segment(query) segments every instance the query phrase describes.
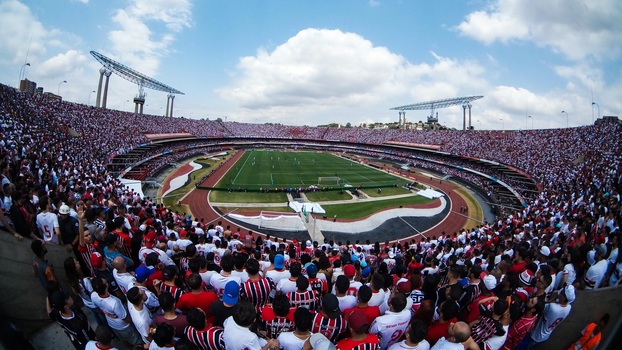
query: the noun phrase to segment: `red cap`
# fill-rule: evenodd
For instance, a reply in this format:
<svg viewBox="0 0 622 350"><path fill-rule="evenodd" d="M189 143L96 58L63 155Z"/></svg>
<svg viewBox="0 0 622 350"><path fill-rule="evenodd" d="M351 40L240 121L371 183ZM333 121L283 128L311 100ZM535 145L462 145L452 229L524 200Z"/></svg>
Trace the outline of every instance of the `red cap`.
<svg viewBox="0 0 622 350"><path fill-rule="evenodd" d="M180 237L186 237L187 235L187 231L185 230L181 230L179 234L180 234Z"/></svg>
<svg viewBox="0 0 622 350"><path fill-rule="evenodd" d="M409 281L401 281L397 286L397 290L402 293L407 294L408 294L412 291L411 286Z"/></svg>
<svg viewBox="0 0 622 350"><path fill-rule="evenodd" d="M155 231L150 231L144 236L144 240L145 246L146 247L150 249L154 247L156 242L157 235Z"/></svg>
<svg viewBox="0 0 622 350"><path fill-rule="evenodd" d="M350 264L348 264L343 267L343 269L344 275L348 277L354 276L356 272L355 269L354 265Z"/></svg>
<svg viewBox="0 0 622 350"><path fill-rule="evenodd" d="M93 267L97 268L103 265L103 256L98 252L93 252L90 257L90 260Z"/></svg>

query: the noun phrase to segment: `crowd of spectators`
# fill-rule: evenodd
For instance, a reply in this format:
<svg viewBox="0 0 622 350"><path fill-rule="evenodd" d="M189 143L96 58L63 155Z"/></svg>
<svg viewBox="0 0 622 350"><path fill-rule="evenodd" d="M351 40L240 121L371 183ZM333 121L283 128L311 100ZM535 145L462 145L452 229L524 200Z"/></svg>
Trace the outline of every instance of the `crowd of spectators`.
<svg viewBox="0 0 622 350"><path fill-rule="evenodd" d="M82 348L95 339L75 301L81 300L100 324L95 330L100 348L109 340L111 331L127 343L156 349L173 348L176 341L208 349L330 347L351 348L366 342L372 348L448 348L513 348L545 341L569 312L577 289L593 289L618 285L622 271L622 256L617 253L620 240L622 165L621 124L603 124L575 128L513 132L479 132L342 129L218 122L136 115L23 94L0 85L0 122L1 228L19 239L32 238L33 267L48 294L49 315L73 335L75 348ZM142 133L190 132L200 137L272 137L335 140L379 145L392 141L439 145L442 151L465 156L485 158L519 168L533 176L543 190L520 211L510 211L493 222L468 232L432 233L424 241L403 243L279 242L251 232L244 234L201 224L139 196L105 171L110 158L149 142ZM64 244L72 260L65 265L75 299L53 282L45 262L46 244ZM259 281L267 297L260 302L245 288L246 281ZM170 302L179 303L185 294L193 306L178 316ZM219 277L236 277L220 285ZM316 299L305 305L306 295Z"/></svg>

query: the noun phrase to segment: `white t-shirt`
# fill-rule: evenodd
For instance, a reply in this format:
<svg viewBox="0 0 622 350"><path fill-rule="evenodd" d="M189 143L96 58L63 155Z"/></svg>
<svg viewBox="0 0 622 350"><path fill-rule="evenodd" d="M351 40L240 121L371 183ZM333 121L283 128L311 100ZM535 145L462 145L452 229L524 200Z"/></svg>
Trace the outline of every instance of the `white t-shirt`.
<svg viewBox="0 0 622 350"><path fill-rule="evenodd" d="M497 350L501 348L502 347L506 340L508 335L509 325L505 325L507 326L503 326L504 331L505 331L504 335L499 336L495 335L485 341L486 347L484 347L488 350Z"/></svg>
<svg viewBox="0 0 622 350"><path fill-rule="evenodd" d="M357 298L351 295L344 295L346 296L337 297L339 304L340 311L342 312L347 309L354 307L357 305Z"/></svg>
<svg viewBox="0 0 622 350"><path fill-rule="evenodd" d="M246 282L249 278L248 274L245 270L240 272L241 271L233 270L231 273L232 276L235 276L240 278L242 283Z"/></svg>
<svg viewBox="0 0 622 350"><path fill-rule="evenodd" d="M212 287L214 291L220 298L223 295L226 284L230 281L234 281L238 283L240 285L242 280L238 277L234 276L224 276L221 274L213 274L210 280L210 284Z"/></svg>
<svg viewBox="0 0 622 350"><path fill-rule="evenodd" d="M281 332L277 338L278 341L282 350L301 350L303 347L306 340L301 339L295 335L291 332Z"/></svg>
<svg viewBox="0 0 622 350"><path fill-rule="evenodd" d="M545 305L543 313L532 332L530 337L537 342L543 342L547 340L555 328L567 317L571 310L571 305L569 304L564 307L557 303L550 303Z"/></svg>
<svg viewBox="0 0 622 350"><path fill-rule="evenodd" d="M147 255L153 252L157 253L159 257L159 261L163 263L166 266L170 266L175 265L175 264L171 258L163 251L157 248L149 248L142 246L144 247L141 247L138 254L140 262L145 265L145 260Z"/></svg>
<svg viewBox="0 0 622 350"><path fill-rule="evenodd" d="M229 316L224 322L223 340L226 345L227 350L260 349L267 344L266 340L260 338L254 333L247 328L239 326L233 319L233 316Z"/></svg>
<svg viewBox="0 0 622 350"><path fill-rule="evenodd" d="M281 279L276 286L276 290L280 292L285 295L292 292L295 292L297 289L295 280L293 281L289 278L285 279Z"/></svg>
<svg viewBox="0 0 622 350"><path fill-rule="evenodd" d="M433 350L464 350L464 346L460 343L454 343L450 342L444 337L442 337L442 338L438 340L436 344L430 349Z"/></svg>
<svg viewBox="0 0 622 350"><path fill-rule="evenodd" d="M55 228L59 228L58 216L56 214L49 212L41 212L36 217L36 224L42 234L44 241L53 243L58 245L59 241L59 237L55 235Z"/></svg>
<svg viewBox="0 0 622 350"><path fill-rule="evenodd" d="M281 270L283 271L275 270L270 270L266 272L265 277L268 278L272 279L272 280L276 287L281 280L282 279L287 279L291 277L291 273L287 270Z"/></svg>
<svg viewBox="0 0 622 350"><path fill-rule="evenodd" d="M118 273L117 269L113 269L113 275L115 279L115 280L123 293L126 294L129 289L135 284L136 280L134 276L127 272L125 273Z"/></svg>
<svg viewBox="0 0 622 350"><path fill-rule="evenodd" d="M144 343L148 343L147 338L149 334L149 329L152 324L154 324L154 321L150 312L146 305L143 306L142 310L137 310L133 304L128 301L128 310L133 323L136 329L141 336Z"/></svg>
<svg viewBox="0 0 622 350"><path fill-rule="evenodd" d="M394 344L389 347L388 350L428 350L430 349L430 345L425 339L423 340L416 345L418 346L413 347L406 345L406 340Z"/></svg>
<svg viewBox="0 0 622 350"><path fill-rule="evenodd" d="M380 348L385 349L394 343L399 341L409 324L411 317L411 313L410 308L406 308L400 312L387 311L384 315L376 318L372 323L369 330L369 334L377 334L380 339Z"/></svg>
<svg viewBox="0 0 622 350"><path fill-rule="evenodd" d="M585 289L595 289L599 288L602 281L606 273L608 268L608 261L603 259L598 262L594 265L589 268L585 275L586 285ZM592 287L587 285L588 282L594 286Z"/></svg>
<svg viewBox="0 0 622 350"><path fill-rule="evenodd" d="M101 348L97 346L97 341L91 340L86 345L84 350L101 350ZM107 348L107 350L118 350L117 348L113 347L111 348Z"/></svg>
<svg viewBox="0 0 622 350"><path fill-rule="evenodd" d="M113 329L119 330L123 330L129 327L129 323L125 322L123 319L127 317L127 312L120 299L112 295L105 298L101 298L95 291L91 295L91 299L96 306L102 310L106 317L107 322L109 327Z"/></svg>

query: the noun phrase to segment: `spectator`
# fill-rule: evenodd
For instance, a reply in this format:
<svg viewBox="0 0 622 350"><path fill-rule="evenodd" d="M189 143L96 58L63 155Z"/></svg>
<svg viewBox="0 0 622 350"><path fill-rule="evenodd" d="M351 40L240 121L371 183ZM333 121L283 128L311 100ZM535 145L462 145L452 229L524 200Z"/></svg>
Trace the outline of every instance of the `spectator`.
<svg viewBox="0 0 622 350"><path fill-rule="evenodd" d="M321 333L325 336L332 342L336 342L338 338L342 336L346 331L346 320L341 315L339 307L339 302L336 296L332 294L323 295L321 311L315 314L311 331L314 333Z"/></svg>
<svg viewBox="0 0 622 350"><path fill-rule="evenodd" d="M246 301L242 301L235 310L232 316L228 317L224 323L224 328L223 339L226 344L226 349L231 350L256 349L267 350L271 348L280 348L278 340L272 338L267 340L260 338L248 328L255 322L256 314L255 307Z"/></svg>
<svg viewBox="0 0 622 350"><path fill-rule="evenodd" d="M164 292L158 296L158 300L161 307L164 313L161 315L156 315L155 320L156 326L164 323L169 324L175 329L175 337L180 338L184 336L184 331L188 324L187 320L186 315L176 313L176 307L174 299L172 295L168 292Z"/></svg>
<svg viewBox="0 0 622 350"><path fill-rule="evenodd" d="M311 336L310 328L311 328L313 317L309 310L303 307L298 307L294 313L294 319L295 329L290 332L281 332L277 338L279 344L283 350L298 350L302 349L305 343Z"/></svg>
<svg viewBox="0 0 622 350"><path fill-rule="evenodd" d="M188 310L187 319L189 326L184 331L186 338L200 350L225 350L225 342L223 338L223 329L220 327L215 327L207 323L204 312L199 307Z"/></svg>
<svg viewBox="0 0 622 350"><path fill-rule="evenodd" d="M529 344L529 349L547 340L556 327L569 315L571 308L571 304L575 299L575 290L574 286L565 286L559 293L556 300L552 300L547 303L540 318L531 334L531 338Z"/></svg>
<svg viewBox="0 0 622 350"><path fill-rule="evenodd" d="M61 291L55 291L46 300L46 307L49 317L58 323L69 338L76 349L82 350L90 340L94 339L95 335L90 327L86 315L79 307L75 306L71 296L67 296Z"/></svg>
<svg viewBox="0 0 622 350"><path fill-rule="evenodd" d="M426 338L426 327L422 320L415 320L411 322L407 328L405 335L405 340L394 344L389 347L388 350L430 350L430 345L425 338Z"/></svg>
<svg viewBox="0 0 622 350"><path fill-rule="evenodd" d="M347 320L349 329L352 335L342 340L337 343L337 348L345 350L349 350L358 349L362 347L366 349L380 349L380 342L377 334L369 334L368 332L370 323L367 318L367 317L363 312L356 310L349 314Z"/></svg>

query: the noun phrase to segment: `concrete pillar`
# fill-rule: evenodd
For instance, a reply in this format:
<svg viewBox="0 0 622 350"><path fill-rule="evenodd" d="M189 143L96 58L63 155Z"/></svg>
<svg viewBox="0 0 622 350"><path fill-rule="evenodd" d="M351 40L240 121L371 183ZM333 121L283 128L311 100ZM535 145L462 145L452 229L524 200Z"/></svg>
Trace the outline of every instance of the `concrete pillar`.
<svg viewBox="0 0 622 350"><path fill-rule="evenodd" d="M143 113L143 106L145 105L141 104L140 105L140 113L138 113L142 115Z"/></svg>
<svg viewBox="0 0 622 350"><path fill-rule="evenodd" d="M170 117L173 117L173 115L174 101L175 95L171 94L170 97L171 104L170 105Z"/></svg>
<svg viewBox="0 0 622 350"><path fill-rule="evenodd" d="M466 130L466 111L467 105L462 105L463 111L463 130Z"/></svg>
<svg viewBox="0 0 622 350"><path fill-rule="evenodd" d="M101 96L101 92L103 77L106 70L105 68L102 68L99 70L100 74L97 92L96 101L96 107L100 107Z"/></svg>
<svg viewBox="0 0 622 350"><path fill-rule="evenodd" d="M168 117L169 117L169 110L170 96L171 96L170 93L167 97L167 102L165 116Z"/></svg>
<svg viewBox="0 0 622 350"><path fill-rule="evenodd" d="M472 126L471 121L471 113L472 105L470 104L468 105L469 115L469 121L468 126L469 124L469 129L470 131Z"/></svg>
<svg viewBox="0 0 622 350"><path fill-rule="evenodd" d="M137 114L138 114L139 108L139 104L137 103L135 103L135 108L134 113Z"/></svg>
<svg viewBox="0 0 622 350"><path fill-rule="evenodd" d="M107 99L108 88L109 82L109 78L112 73L112 71L110 70L106 70L104 74L105 74L106 78L105 83L103 95L102 108L106 109Z"/></svg>

